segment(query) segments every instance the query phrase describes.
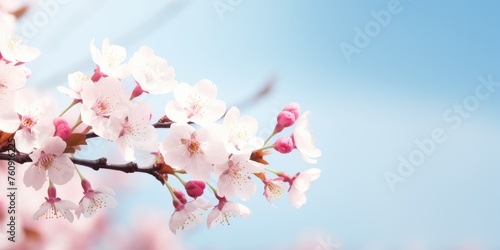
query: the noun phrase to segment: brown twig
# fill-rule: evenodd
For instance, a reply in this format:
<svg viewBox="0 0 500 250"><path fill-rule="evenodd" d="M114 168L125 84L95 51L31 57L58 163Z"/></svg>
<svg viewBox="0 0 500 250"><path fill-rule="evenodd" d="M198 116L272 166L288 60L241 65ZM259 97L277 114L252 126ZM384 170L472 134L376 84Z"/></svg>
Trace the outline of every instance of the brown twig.
<svg viewBox="0 0 500 250"><path fill-rule="evenodd" d="M132 162L121 164L107 164L107 158L102 157L96 160L87 160L70 157L70 160L75 164L87 167L93 169L97 171L101 169L105 169L124 172L125 173L134 173L136 172L145 173L153 176L163 184L164 184L164 179L158 170L161 170L155 165L145 168L139 168L136 162ZM28 156L30 155L19 154L11 158L8 154L0 154L0 160L13 161L22 164L34 161Z"/></svg>
<svg viewBox="0 0 500 250"><path fill-rule="evenodd" d="M18 154L13 157L12 157L8 154L2 154L4 153L0 154L0 160L11 161L18 162L16 163L23 164L28 162L32 162L32 160L29 156L29 155L22 154Z"/></svg>

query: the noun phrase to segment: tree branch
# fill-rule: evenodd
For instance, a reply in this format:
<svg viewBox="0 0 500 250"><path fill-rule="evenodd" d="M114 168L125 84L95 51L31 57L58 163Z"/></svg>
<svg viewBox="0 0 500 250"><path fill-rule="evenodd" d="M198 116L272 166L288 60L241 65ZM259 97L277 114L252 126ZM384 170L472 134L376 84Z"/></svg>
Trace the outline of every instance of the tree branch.
<svg viewBox="0 0 500 250"><path fill-rule="evenodd" d="M160 169L155 164L147 168L139 168L136 162L132 162L121 164L107 164L107 158L102 157L96 160L87 160L70 157L70 160L75 164L90 168L96 171L103 169L118 171L126 173L134 173L136 172L145 173L153 176L164 185L164 179L159 171ZM0 160L13 161L22 164L29 162L33 162L29 155L25 155L19 154L14 157L11 157L7 154L0 154Z"/></svg>
<svg viewBox="0 0 500 250"><path fill-rule="evenodd" d="M32 162L32 159L28 156L30 155L18 154L16 156L12 157L8 154L2 154L4 153L0 154L0 160L11 161L18 162L16 163L23 164L28 162Z"/></svg>

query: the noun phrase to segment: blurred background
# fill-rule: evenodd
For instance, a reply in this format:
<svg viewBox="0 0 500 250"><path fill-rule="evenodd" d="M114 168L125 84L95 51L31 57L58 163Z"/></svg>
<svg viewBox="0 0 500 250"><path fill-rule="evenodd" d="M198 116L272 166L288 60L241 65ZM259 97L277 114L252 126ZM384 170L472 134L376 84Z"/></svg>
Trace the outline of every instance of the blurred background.
<svg viewBox="0 0 500 250"><path fill-rule="evenodd" d="M260 90L269 81L275 81L272 91L262 99L242 107L242 113L256 117L260 125L259 135L266 137L274 127L275 117L284 106L293 101L300 103L303 111L310 110L316 145L324 153L315 166L322 170L322 174L307 193L308 201L300 210L291 207L286 195L273 207L261 196L262 186L246 205L253 210L253 216L247 220L234 218L229 226L221 226L208 230L204 224L174 236L168 231L168 221L173 209L168 191L148 175L84 171L95 182L115 189L119 206L100 212L96 218L80 220L72 224L62 221L25 222L24 238L34 241L70 242L94 249L494 249L500 247L500 200L498 196L500 172L500 30L500 3L494 0L474 1L387 0L367 1L206 0L146 1L90 0L41 0L18 2L29 7L19 20L18 31L30 45L41 50L43 55L27 65L33 72L27 86L56 97L61 111L72 100L55 90L55 86L66 86L68 74L79 70L90 74L95 66L90 58L89 43L95 37L98 48L103 38L125 47L129 58L142 44L150 47L176 69L176 80L193 84L202 79L211 79L218 87L218 97L229 105L238 104ZM293 173L311 168L295 153L286 156L273 154L270 167ZM36 192L25 188L19 194L20 205L30 216L43 201L44 191ZM107 142L95 140L79 154L91 159L103 156L119 158L111 149L105 156L100 149L110 146ZM167 99L146 97L154 105L155 119L160 117ZM443 140L429 142L436 130L441 132ZM76 192L80 196L79 184L75 177L72 181ZM420 146L425 140L427 149ZM71 191L60 191L71 196Z"/></svg>

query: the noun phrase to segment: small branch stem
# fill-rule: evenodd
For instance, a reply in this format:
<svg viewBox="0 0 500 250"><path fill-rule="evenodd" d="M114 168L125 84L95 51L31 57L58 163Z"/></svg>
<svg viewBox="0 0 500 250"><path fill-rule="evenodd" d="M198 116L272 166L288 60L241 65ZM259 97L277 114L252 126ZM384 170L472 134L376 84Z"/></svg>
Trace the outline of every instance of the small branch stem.
<svg viewBox="0 0 500 250"><path fill-rule="evenodd" d="M59 116L60 117L61 117L69 110L75 105L78 103L78 102L74 100Z"/></svg>
<svg viewBox="0 0 500 250"><path fill-rule="evenodd" d="M70 157L70 160L75 164L93 169L96 171L103 169L118 171L126 173L133 173L137 172L141 173L145 173L153 176L164 185L165 181L161 174L157 171L159 170L155 165L145 168L139 168L136 162L132 162L121 164L107 164L107 158L100 158L96 160L87 160ZM0 154L0 160L13 161L22 164L34 161L28 156L30 155L19 154L14 157L11 157L7 154Z"/></svg>

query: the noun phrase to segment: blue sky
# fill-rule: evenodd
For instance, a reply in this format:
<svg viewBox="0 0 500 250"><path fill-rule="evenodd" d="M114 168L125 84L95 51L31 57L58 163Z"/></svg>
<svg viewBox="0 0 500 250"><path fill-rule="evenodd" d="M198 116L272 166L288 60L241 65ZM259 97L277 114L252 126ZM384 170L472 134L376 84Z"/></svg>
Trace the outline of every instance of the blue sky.
<svg viewBox="0 0 500 250"><path fill-rule="evenodd" d="M308 203L298 210L289 206L286 197L273 208L257 194L247 205L253 209L255 215L246 221L234 219L231 225L210 230L201 227L182 236L190 247L206 249L290 245L304 232L317 231L324 236L338 237L346 247L367 246L400 247L415 242L434 248L475 243L499 247L500 201L494 194L498 188L499 162L500 90L480 102L456 130L443 117L446 112L475 94L481 76L500 82L500 34L498 30L500 4L496 1L399 1L400 13L391 14L391 19L370 42L348 61L340 48L341 43L354 44L356 26L362 30L375 20L370 11L385 11L395 1L263 1L242 1L220 19L213 6L214 1L171 1L168 6L164 1L130 2L109 0L80 2L73 1L61 6L45 27L40 28L29 44L39 48L44 53L37 61L28 64L34 73L29 83L36 88L50 88L64 84L67 74L77 70L89 71L93 68L88 47L92 37L99 41L105 38L127 47L130 55L142 45L150 46L176 68L177 79L190 83L206 78L213 80L219 86L219 96L229 103L236 103L256 90L272 77L277 79L276 88L268 97L242 112L256 116L265 131L277 111L291 101L298 101L304 110L312 110L311 120L318 146L324 153L316 166L322 169L322 175L308 193ZM443 129L447 140L436 145L435 151L392 192L383 175L389 171L398 173L399 156L408 158L418 148L414 141L430 138L434 129ZM170 200L165 192L165 199L119 194L120 214L124 219L138 201L171 213ZM309 168L296 154L284 157L273 156L271 167L295 172ZM165 100L155 99L156 110L161 113ZM145 188L158 189L158 185L150 184L144 179ZM34 10L21 23L33 20Z"/></svg>

